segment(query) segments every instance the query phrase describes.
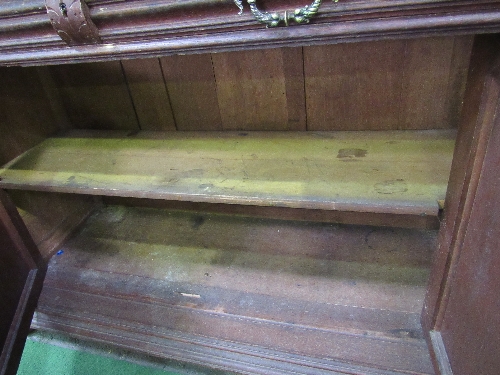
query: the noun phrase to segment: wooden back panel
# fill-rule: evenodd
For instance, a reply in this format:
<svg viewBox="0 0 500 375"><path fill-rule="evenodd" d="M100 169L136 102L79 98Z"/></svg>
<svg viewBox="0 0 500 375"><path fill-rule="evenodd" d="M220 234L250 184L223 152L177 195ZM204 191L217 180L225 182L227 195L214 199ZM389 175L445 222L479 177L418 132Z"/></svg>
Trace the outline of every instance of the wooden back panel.
<svg viewBox="0 0 500 375"><path fill-rule="evenodd" d="M169 56L164 58L59 66L50 67L51 72L73 126L78 128L168 130L383 130L455 128L460 113L471 46L471 37L440 37L403 40L288 48L181 56Z"/></svg>

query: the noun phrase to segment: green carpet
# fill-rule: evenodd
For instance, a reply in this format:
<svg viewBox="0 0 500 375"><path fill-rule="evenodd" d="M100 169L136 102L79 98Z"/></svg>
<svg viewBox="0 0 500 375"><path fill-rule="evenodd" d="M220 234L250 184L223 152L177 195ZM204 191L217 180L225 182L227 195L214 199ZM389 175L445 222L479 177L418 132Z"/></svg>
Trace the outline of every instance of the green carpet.
<svg viewBox="0 0 500 375"><path fill-rule="evenodd" d="M17 374L20 375L122 375L178 375L178 373L141 365L122 360L93 353L74 349L67 348L41 341L35 341L28 338Z"/></svg>

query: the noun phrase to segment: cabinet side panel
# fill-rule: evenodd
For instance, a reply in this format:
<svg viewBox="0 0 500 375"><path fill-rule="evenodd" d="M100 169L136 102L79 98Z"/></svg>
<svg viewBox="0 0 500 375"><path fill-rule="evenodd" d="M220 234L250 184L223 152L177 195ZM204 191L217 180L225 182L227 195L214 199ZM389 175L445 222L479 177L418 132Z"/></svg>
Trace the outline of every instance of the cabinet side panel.
<svg viewBox="0 0 500 375"><path fill-rule="evenodd" d="M126 83L120 61L98 63L62 65L50 67L50 71L58 88L72 126L77 128L138 130L139 126L132 100Z"/></svg>
<svg viewBox="0 0 500 375"><path fill-rule="evenodd" d="M466 219L469 215L474 194L474 184L478 177L478 171L476 165L478 161L478 151L487 139L488 128L485 124L491 126L491 109L496 107L496 98L491 104L485 95L485 78L495 64L495 46L499 43L492 37L478 37L474 44L464 101L464 105L457 137L452 166L449 180L443 221L440 229L439 247L434 259L428 290L423 310L423 325L427 331L435 329L442 301L444 300L447 287L447 279L456 248L460 245L463 238Z"/></svg>
<svg viewBox="0 0 500 375"><path fill-rule="evenodd" d="M448 299L440 330L446 347L453 373L457 375L476 374L492 375L497 374L500 367L500 358L498 354L500 350L500 295L498 291L500 287L500 254L499 250L500 228L500 203L498 199L500 188L500 173L498 169L500 162L500 153L498 147L500 143L500 86L498 81L489 84L497 87L491 88L497 100L496 103L494 125L488 142L472 209L461 248L456 260Z"/></svg>
<svg viewBox="0 0 500 375"><path fill-rule="evenodd" d="M2 307L0 311L0 373L8 375L16 374L18 364L23 350L25 339L29 330L31 320L41 288L45 272L45 267L38 251L14 206L4 191L0 190L0 302Z"/></svg>
<svg viewBox="0 0 500 375"><path fill-rule="evenodd" d="M44 259L48 259L58 250L64 241L87 217L98 204L99 200L95 197L77 194L65 194L17 190L15 191L9 191L9 195L15 204L20 215Z"/></svg>
<svg viewBox="0 0 500 375"><path fill-rule="evenodd" d="M0 166L42 141L48 136L58 130L54 115L35 68L13 68L0 68Z"/></svg>

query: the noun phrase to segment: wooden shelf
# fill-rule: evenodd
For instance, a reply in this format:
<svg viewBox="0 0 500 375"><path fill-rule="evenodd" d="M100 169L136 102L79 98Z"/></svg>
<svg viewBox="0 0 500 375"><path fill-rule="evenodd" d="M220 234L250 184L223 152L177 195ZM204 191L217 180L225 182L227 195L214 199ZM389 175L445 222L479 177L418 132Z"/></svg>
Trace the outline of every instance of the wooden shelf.
<svg viewBox="0 0 500 375"><path fill-rule="evenodd" d="M441 131L337 132L169 132L142 132L129 136L122 132L82 131L70 133L64 137L50 138L0 169L0 188L186 201L364 212L421 215L438 215L438 200L444 200L454 145L454 131Z"/></svg>
<svg viewBox="0 0 500 375"><path fill-rule="evenodd" d="M339 358L386 370L389 363L394 371L380 372L386 374L414 373L431 374L432 367L419 322L437 231L383 228L247 218L235 216L119 206L108 206L94 214L74 238L68 241L51 260L33 326L42 329L53 329L83 338L104 339L108 342L151 354L192 361L190 355L208 347L214 352L209 356L213 361L217 349L227 355L233 352L252 356L263 361L271 358L288 366L310 366L309 372L302 368L300 373L308 373L323 360L324 374L337 373L325 371ZM230 370L243 362L222 360L216 364ZM247 365L262 373L275 373L254 364ZM142 339L145 334L154 332L146 346Z"/></svg>

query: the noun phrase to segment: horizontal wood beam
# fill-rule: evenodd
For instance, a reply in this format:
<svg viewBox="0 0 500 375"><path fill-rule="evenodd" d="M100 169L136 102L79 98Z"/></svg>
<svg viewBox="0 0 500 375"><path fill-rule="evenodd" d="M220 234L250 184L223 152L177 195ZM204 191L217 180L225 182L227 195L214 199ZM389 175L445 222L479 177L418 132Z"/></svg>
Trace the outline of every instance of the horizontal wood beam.
<svg viewBox="0 0 500 375"><path fill-rule="evenodd" d="M454 144L454 130L430 131L292 132L141 132L127 137L126 132L83 131L70 133L68 137L50 138L0 169L0 187L12 189L199 202L379 213L438 216L438 200L445 196Z"/></svg>
<svg viewBox="0 0 500 375"><path fill-rule="evenodd" d="M215 52L246 49L347 42L364 40L404 38L419 36L456 35L500 32L500 1L452 1L422 0L408 1L396 0L380 2L364 1L349 2L341 0L337 3L325 1L320 8L319 14L307 25L267 29L256 21L247 8L242 15L238 15L238 9L231 0L221 1L206 0L174 1L157 2L152 0L136 1L87 1L91 17L98 29L103 42L101 45L73 48L68 47L52 29L42 0L19 3L8 1L0 6L0 65L27 65L50 64L170 55L175 54ZM304 5L302 1L291 2L262 2L265 8L280 11Z"/></svg>

